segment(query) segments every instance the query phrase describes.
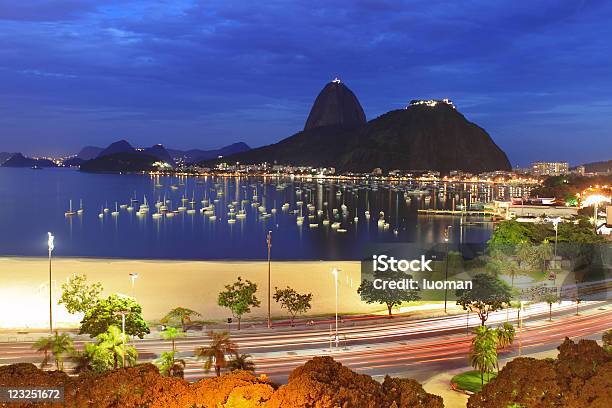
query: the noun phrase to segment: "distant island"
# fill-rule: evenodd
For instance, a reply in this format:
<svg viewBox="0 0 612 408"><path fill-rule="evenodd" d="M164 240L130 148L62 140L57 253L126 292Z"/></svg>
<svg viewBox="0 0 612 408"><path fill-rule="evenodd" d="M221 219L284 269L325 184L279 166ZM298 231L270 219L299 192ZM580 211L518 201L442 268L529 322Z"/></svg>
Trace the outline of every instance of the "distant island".
<svg viewBox="0 0 612 408"><path fill-rule="evenodd" d="M49 159L33 158L26 157L20 153L0 153L0 165L3 167L25 167L36 168L55 167L56 165L53 161Z"/></svg>
<svg viewBox="0 0 612 408"><path fill-rule="evenodd" d="M66 161L79 166L81 171L92 172L126 172L149 171L163 169L169 170L174 168L178 165L184 166L202 160L220 157L226 154L230 155L249 150L249 146L244 143L237 143L214 150L204 150L194 149L185 151L173 149L166 149L163 145L159 144L146 148L135 148L125 140L119 140L104 148L89 146L82 149L77 156Z"/></svg>

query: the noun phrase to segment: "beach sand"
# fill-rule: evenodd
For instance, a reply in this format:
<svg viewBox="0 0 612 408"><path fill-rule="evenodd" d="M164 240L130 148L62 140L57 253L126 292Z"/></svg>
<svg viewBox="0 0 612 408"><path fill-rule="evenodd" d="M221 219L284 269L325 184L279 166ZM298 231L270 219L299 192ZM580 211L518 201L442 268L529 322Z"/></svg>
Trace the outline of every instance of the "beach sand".
<svg viewBox="0 0 612 408"><path fill-rule="evenodd" d="M73 274L85 274L90 282L101 282L104 288L103 296L116 293L132 296L130 273L138 273L133 293L143 308L143 315L146 320L158 320L171 309L178 306L191 308L202 314L202 320L224 320L231 316L230 311L217 306L217 294L228 284L234 282L238 276L255 282L258 286L257 296L262 305L244 318L263 317L267 315L267 281L268 263L263 261L181 261L69 258L52 258L54 324L58 326L76 325L81 317L68 314L65 309L57 304L62 284ZM301 293L313 292L311 315L335 313L335 287L332 269L339 268L338 288L339 312L364 313L379 311L385 307L378 304L369 305L361 301L357 292L360 280L360 262L289 261L272 262L271 273L271 287L284 287L288 285ZM7 257L0 259L0 328L25 328L48 327L48 258L35 258ZM288 316L272 299L271 309L273 316Z"/></svg>

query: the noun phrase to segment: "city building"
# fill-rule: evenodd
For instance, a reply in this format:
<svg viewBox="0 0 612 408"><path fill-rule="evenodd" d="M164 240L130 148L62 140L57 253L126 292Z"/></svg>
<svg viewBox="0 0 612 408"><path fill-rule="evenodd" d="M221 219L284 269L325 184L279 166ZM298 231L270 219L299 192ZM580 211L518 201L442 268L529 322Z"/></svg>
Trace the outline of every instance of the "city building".
<svg viewBox="0 0 612 408"><path fill-rule="evenodd" d="M568 162L533 162L531 170L532 174L540 176L546 175L547 176L556 176L570 173L569 172L569 166Z"/></svg>

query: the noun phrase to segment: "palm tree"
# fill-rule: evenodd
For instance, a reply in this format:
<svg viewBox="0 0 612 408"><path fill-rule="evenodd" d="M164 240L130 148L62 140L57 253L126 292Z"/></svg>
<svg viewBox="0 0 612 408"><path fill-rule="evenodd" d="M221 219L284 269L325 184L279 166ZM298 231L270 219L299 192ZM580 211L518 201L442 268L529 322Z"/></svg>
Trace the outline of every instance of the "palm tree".
<svg viewBox="0 0 612 408"><path fill-rule="evenodd" d="M56 367L59 371L63 371L64 365L64 354L69 354L73 352L74 348L73 342L70 336L66 333L59 334L57 330L50 339L51 347L51 352L55 358Z"/></svg>
<svg viewBox="0 0 612 408"><path fill-rule="evenodd" d="M236 354L233 358L229 363L229 367L231 371L240 370L255 372L255 366L254 361L250 360L251 356L250 354Z"/></svg>
<svg viewBox="0 0 612 408"><path fill-rule="evenodd" d="M172 352L176 352L175 342L177 338L186 336L186 334L182 329L178 329L174 327L169 327L165 330L161 332L161 337L165 339L166 340L171 340L172 344Z"/></svg>
<svg viewBox="0 0 612 408"><path fill-rule="evenodd" d="M557 292L546 292L541 296L540 300L543 302L547 303L549 306L549 321L552 321L552 305L555 303L560 302L560 297L555 293Z"/></svg>
<svg viewBox="0 0 612 408"><path fill-rule="evenodd" d="M107 352L111 354L113 362L113 368L116 369L119 367L119 362L122 358L124 352L125 350L125 355L126 365L133 365L137 358L137 353L134 347L129 346L125 346L124 339L121 330L115 326L109 326L108 330L97 337L98 341L97 345L101 350L103 352Z"/></svg>
<svg viewBox="0 0 612 408"><path fill-rule="evenodd" d="M551 260L553 256L553 248L548 240L544 240L537 248L537 255L542 263L542 272L545 273L546 271L547 262Z"/></svg>
<svg viewBox="0 0 612 408"><path fill-rule="evenodd" d="M472 349L470 355L470 365L481 372L481 384L484 384L484 373L488 374L494 371L497 364L497 336L495 331L490 329L485 326L480 326L474 330L476 335L472 342Z"/></svg>
<svg viewBox="0 0 612 408"><path fill-rule="evenodd" d="M98 352L98 349L96 345L92 343L85 343L83 351L74 351L71 356L74 363L73 369L76 374L80 374L85 372L94 371L94 361Z"/></svg>
<svg viewBox="0 0 612 408"><path fill-rule="evenodd" d="M161 358L157 360L156 363L162 376L167 376L184 378L184 371L186 364L185 360L181 359L175 359L175 352L162 352Z"/></svg>
<svg viewBox="0 0 612 408"><path fill-rule="evenodd" d="M208 346L199 347L195 350L195 354L198 360L205 359L204 368L207 372L213 365L217 376L220 376L221 369L228 365L227 364L226 355L236 355L238 351L237 345L233 342L231 340L228 332L217 332L209 331L208 336L212 339Z"/></svg>
<svg viewBox="0 0 612 408"><path fill-rule="evenodd" d="M51 350L51 337L41 337L33 344L33 348L38 352L44 352L44 357L40 365L41 369L49 364L49 353Z"/></svg>
<svg viewBox="0 0 612 408"><path fill-rule="evenodd" d="M161 319L161 323L165 324L172 321L176 320L180 321L182 330L187 331L185 326L186 322L191 322L191 318L194 316L201 316L201 314L191 309L181 307L177 307L168 312L168 314Z"/></svg>
<svg viewBox="0 0 612 408"><path fill-rule="evenodd" d="M496 329L496 334L497 338L498 348L503 349L509 346L513 343L515 336L516 331L512 324L506 322L504 323Z"/></svg>

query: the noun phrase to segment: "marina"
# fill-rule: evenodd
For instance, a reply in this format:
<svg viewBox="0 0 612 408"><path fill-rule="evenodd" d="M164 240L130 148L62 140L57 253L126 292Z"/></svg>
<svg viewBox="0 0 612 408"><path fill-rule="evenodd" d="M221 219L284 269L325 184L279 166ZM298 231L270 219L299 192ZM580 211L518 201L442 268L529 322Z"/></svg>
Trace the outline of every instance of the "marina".
<svg viewBox="0 0 612 408"><path fill-rule="evenodd" d="M489 237L493 227L491 210L486 203L521 193L529 187L469 183L365 180L301 179L286 177L187 177L132 174L125 175L89 174L67 169L59 169L35 172L18 169L1 169L0 201L5 209L0 220L11 234L0 233L1 255L37 256L43 254L37 238L51 229L57 234L58 248L64 256L160 259L261 259L265 257L265 234L271 230L274 238L273 254L280 259L322 259L359 260L365 246L375 243L432 242L441 241L447 225L453 226L451 239L460 242L485 242ZM26 199L14 193L23 182L34 186Z"/></svg>

